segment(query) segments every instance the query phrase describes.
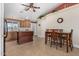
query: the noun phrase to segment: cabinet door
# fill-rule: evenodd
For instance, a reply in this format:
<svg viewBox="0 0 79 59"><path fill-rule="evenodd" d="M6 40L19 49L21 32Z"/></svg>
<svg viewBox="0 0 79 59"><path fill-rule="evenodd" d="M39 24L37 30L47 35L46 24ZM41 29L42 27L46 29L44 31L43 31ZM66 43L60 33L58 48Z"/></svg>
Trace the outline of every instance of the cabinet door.
<svg viewBox="0 0 79 59"><path fill-rule="evenodd" d="M24 20L21 20L20 23L20 27L24 27L24 22L25 24Z"/></svg>
<svg viewBox="0 0 79 59"><path fill-rule="evenodd" d="M21 20L20 23L20 27L30 27L31 22L28 20Z"/></svg>
<svg viewBox="0 0 79 59"><path fill-rule="evenodd" d="M29 21L26 22L26 27L29 27L27 28L31 27L31 22Z"/></svg>

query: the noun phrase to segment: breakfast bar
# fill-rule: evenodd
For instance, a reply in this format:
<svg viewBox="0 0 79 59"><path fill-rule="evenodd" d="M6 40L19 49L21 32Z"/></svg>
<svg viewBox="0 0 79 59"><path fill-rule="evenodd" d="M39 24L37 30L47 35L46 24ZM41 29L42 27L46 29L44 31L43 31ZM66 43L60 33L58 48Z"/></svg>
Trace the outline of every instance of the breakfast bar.
<svg viewBox="0 0 79 59"><path fill-rule="evenodd" d="M33 40L33 31L23 31L25 32L21 31L19 32L17 32L17 43L20 44L27 43L28 42L32 42Z"/></svg>

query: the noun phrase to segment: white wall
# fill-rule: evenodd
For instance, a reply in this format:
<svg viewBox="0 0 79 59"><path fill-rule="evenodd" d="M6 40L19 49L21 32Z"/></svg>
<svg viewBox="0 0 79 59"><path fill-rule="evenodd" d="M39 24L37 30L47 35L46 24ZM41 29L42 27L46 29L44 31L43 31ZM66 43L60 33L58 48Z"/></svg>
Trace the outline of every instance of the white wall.
<svg viewBox="0 0 79 59"><path fill-rule="evenodd" d="M3 11L4 13L4 8L2 3L0 3L0 55L3 55L3 13L4 15Z"/></svg>
<svg viewBox="0 0 79 59"><path fill-rule="evenodd" d="M36 23L31 23L32 31L34 31L34 35L37 35L37 31L35 30L37 30L36 25Z"/></svg>
<svg viewBox="0 0 79 59"><path fill-rule="evenodd" d="M39 18L39 21L37 23L37 36L40 37L41 37L41 36L42 32L41 34L42 29L41 31L41 26L38 26L41 24L41 20Z"/></svg>
<svg viewBox="0 0 79 59"><path fill-rule="evenodd" d="M41 24L41 28L42 32L41 30L41 35L38 36L45 37L45 30L49 28L57 28L64 29L64 31L70 32L71 29L75 30L73 32L73 44L74 46L79 48L79 4L78 4L76 5L75 5L71 7L64 9L54 13L49 14L42 19L41 18L42 21L41 22L39 21L37 22ZM60 18L61 16L64 20L63 23L59 24L58 22L57 24L57 19Z"/></svg>
<svg viewBox="0 0 79 59"><path fill-rule="evenodd" d="M31 10L25 11L24 8L25 10L25 6L20 5L23 3L5 3L4 5L5 7L5 11L4 9L5 13L5 17L13 16L16 17L20 18L24 18L24 19L28 17L29 19L33 21L37 21L37 18L42 14L46 13L46 12L51 10L55 8L56 7L62 3L34 3L35 6L40 7L40 9L36 9L36 12L34 12ZM27 5L29 3L24 3Z"/></svg>

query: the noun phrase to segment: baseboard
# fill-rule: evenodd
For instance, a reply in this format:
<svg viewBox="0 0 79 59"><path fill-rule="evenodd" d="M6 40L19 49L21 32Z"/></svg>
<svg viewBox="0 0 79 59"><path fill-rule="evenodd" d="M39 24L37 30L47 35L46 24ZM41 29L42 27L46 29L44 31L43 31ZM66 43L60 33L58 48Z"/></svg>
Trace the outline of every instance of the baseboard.
<svg viewBox="0 0 79 59"><path fill-rule="evenodd" d="M79 45L73 45L73 47L78 48L79 48Z"/></svg>

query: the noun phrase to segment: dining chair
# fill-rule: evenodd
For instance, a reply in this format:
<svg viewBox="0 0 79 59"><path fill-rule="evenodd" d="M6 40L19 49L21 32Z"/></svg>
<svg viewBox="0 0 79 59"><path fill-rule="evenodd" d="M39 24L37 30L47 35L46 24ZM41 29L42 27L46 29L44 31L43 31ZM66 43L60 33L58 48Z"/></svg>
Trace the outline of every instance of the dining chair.
<svg viewBox="0 0 79 59"><path fill-rule="evenodd" d="M47 44L47 41L49 41L49 43L52 38L51 35L52 37L52 29L47 29L45 33L45 36L46 40L45 44Z"/></svg>
<svg viewBox="0 0 79 59"><path fill-rule="evenodd" d="M68 35L62 36L62 42L63 40L62 45L68 47L66 49L68 53L69 46L72 52L73 46L72 39L73 29L71 29L71 31Z"/></svg>
<svg viewBox="0 0 79 59"><path fill-rule="evenodd" d="M51 35L50 46L51 48L53 43L55 46L55 39L56 41L55 34L54 32L58 30L59 29L53 29Z"/></svg>
<svg viewBox="0 0 79 59"><path fill-rule="evenodd" d="M69 36L69 45L72 52L73 46L72 37L73 33L73 29L72 28Z"/></svg>
<svg viewBox="0 0 79 59"><path fill-rule="evenodd" d="M54 30L52 33L52 37L50 45L51 48L53 43L56 47L57 50L58 40L58 36Z"/></svg>
<svg viewBox="0 0 79 59"><path fill-rule="evenodd" d="M59 45L60 41L59 38L60 40L59 35L59 34L56 33L58 32L62 32L64 30L62 29L53 29L51 42L50 44L50 48L51 47L53 43L56 47L56 50Z"/></svg>

